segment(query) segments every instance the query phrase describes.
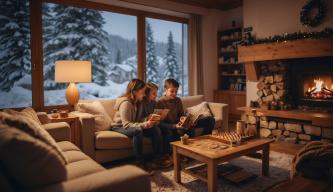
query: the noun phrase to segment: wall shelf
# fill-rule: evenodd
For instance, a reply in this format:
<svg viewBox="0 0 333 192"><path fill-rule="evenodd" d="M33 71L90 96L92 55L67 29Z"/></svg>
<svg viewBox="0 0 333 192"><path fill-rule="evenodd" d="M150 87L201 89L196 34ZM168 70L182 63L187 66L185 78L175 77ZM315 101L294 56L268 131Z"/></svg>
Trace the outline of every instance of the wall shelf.
<svg viewBox="0 0 333 192"><path fill-rule="evenodd" d="M242 28L234 28L232 29L218 32L217 36L218 56L218 89L214 93L214 99L216 102L225 103L229 105L229 121L233 122L239 119L241 113L237 109L237 107L244 106L246 103L246 90L245 92L246 80L245 67L244 63L238 62L238 56L237 45L242 39ZM234 71L238 71L237 75ZM226 51L231 50L233 51Z"/></svg>

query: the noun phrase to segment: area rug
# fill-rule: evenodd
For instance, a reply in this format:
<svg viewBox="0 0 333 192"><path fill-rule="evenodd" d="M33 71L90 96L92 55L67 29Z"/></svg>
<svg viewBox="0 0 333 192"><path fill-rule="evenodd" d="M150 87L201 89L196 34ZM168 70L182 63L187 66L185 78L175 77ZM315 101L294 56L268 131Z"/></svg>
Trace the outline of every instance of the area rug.
<svg viewBox="0 0 333 192"><path fill-rule="evenodd" d="M287 154L270 151L270 163L269 176L261 176L261 160L244 156L233 160L229 163L233 165L239 166L252 173L253 173L259 176L254 179L243 184L234 184L220 178L219 177L218 184L218 192L258 192L262 191L268 187L287 179L289 176L289 171L291 163L293 156ZM181 177L182 183L180 184L174 182L173 175L173 169L171 168L166 170L158 171L151 178L152 192L184 192L188 191L201 192L207 191L207 187L206 183L199 180L185 173L181 173ZM188 165L190 166L200 163L193 161Z"/></svg>

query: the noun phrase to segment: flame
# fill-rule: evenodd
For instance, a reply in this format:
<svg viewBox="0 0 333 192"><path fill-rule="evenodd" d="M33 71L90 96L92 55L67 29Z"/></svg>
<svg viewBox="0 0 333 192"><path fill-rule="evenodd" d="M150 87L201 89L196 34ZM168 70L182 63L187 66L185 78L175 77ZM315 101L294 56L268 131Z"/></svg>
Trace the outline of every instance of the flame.
<svg viewBox="0 0 333 192"><path fill-rule="evenodd" d="M314 79L315 87L315 92L314 90L315 94L317 92L321 92L322 91L322 87L324 82L319 78L320 79Z"/></svg>
<svg viewBox="0 0 333 192"><path fill-rule="evenodd" d="M307 98L322 99L333 99L333 84L329 85L331 86L325 84L325 82L319 78L318 79L314 79L313 82L316 84L312 87L309 87L306 93L305 94Z"/></svg>

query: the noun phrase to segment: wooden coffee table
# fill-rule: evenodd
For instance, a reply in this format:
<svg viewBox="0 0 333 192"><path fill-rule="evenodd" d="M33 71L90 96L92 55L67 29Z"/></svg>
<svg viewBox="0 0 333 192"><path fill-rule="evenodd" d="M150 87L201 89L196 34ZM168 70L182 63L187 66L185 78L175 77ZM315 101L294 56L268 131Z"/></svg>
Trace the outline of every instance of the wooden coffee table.
<svg viewBox="0 0 333 192"><path fill-rule="evenodd" d="M172 142L173 149L174 171L174 178L176 182L181 183L181 156L189 157L197 160L206 164L207 164L207 178L205 179L198 177L200 179L207 182L208 186L208 191L213 192L217 191L217 166L220 164L242 156L252 154L258 151L262 150L262 173L264 176L268 176L269 168L269 145L274 141L270 139L254 139L242 142L242 144L238 146L229 147L225 149L220 149L218 145L220 142L216 138L209 136L201 136L189 140L188 144L185 145L181 143L181 141Z"/></svg>

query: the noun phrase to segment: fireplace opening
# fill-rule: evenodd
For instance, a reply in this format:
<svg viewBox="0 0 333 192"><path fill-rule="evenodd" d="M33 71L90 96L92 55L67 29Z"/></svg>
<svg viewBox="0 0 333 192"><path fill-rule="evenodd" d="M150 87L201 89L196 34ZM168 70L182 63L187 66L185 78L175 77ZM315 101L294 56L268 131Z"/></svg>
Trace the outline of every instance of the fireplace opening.
<svg viewBox="0 0 333 192"><path fill-rule="evenodd" d="M288 92L290 93L292 99L295 106L302 109L313 110L325 110L330 112L333 111L333 57L321 57L323 58L296 59L288 62L290 68Z"/></svg>

